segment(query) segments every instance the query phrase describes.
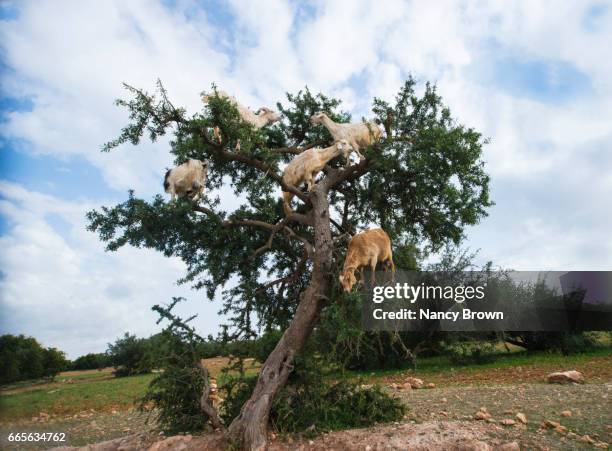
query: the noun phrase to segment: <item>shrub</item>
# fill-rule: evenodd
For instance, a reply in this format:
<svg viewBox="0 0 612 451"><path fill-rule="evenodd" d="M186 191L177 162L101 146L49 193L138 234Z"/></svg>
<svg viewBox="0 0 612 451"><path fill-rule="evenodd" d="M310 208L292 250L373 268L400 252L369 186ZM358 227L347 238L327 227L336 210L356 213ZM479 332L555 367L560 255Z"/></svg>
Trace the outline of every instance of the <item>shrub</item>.
<svg viewBox="0 0 612 451"><path fill-rule="evenodd" d="M126 333L123 337L116 340L115 343L108 345L108 351L109 359L115 370L115 376L120 377L146 373L152 371L153 361L151 356L149 344L146 339L139 339L135 336Z"/></svg>
<svg viewBox="0 0 612 451"><path fill-rule="evenodd" d="M376 423L397 421L402 418L406 410L404 404L398 399L390 396L377 386L365 387L354 381L327 382L323 379L313 358L307 361L299 359L287 385L277 396L270 413L270 421L273 428L279 432L300 432L308 430L321 431L370 426ZM226 396L223 406L222 416L226 424L239 414L241 407L249 397L256 383L256 377L229 380L223 386Z"/></svg>
<svg viewBox="0 0 612 451"><path fill-rule="evenodd" d="M451 362L456 365L486 364L494 362L497 358L497 353L495 347L495 343L488 341L480 341L476 342L468 341L462 341L443 346L444 353L448 356Z"/></svg>
<svg viewBox="0 0 612 451"><path fill-rule="evenodd" d="M154 306L153 308L160 316L158 323L165 319L170 322L160 334L156 335L156 355L158 367L161 371L155 375L140 403L140 409L146 411L155 416L157 426L166 433L171 434L182 432L201 432L209 422L209 418L202 408L200 402L205 385L206 372L201 365L199 351L205 341L187 324L193 317L184 321L170 312L184 298L174 298L172 303L168 306Z"/></svg>
<svg viewBox="0 0 612 451"><path fill-rule="evenodd" d="M175 434L181 432L197 432L203 430L208 420L200 408L200 398L203 388L203 379L189 346L178 336L169 331L165 331L161 334L164 339L163 347L158 350L160 358L159 365L161 372L156 374L140 403L141 410L154 413L158 427L168 434Z"/></svg>
<svg viewBox="0 0 612 451"><path fill-rule="evenodd" d="M110 360L108 355L103 353L90 353L79 357L72 362L71 368L74 370L85 370L98 369L106 367L111 365Z"/></svg>

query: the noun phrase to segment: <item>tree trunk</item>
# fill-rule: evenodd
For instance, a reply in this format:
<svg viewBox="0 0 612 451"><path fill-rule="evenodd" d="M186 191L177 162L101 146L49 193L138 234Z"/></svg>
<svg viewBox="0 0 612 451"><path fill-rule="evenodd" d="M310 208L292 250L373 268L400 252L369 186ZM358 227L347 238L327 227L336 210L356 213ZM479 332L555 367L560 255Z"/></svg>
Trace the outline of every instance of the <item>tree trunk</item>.
<svg viewBox="0 0 612 451"><path fill-rule="evenodd" d="M331 283L332 255L333 245L330 224L329 207L327 199L327 189L316 185L310 196L313 208L314 244L315 248L312 273L310 283L305 291L292 321L275 348L262 366L257 383L249 400L243 405L240 415L234 419L229 428L229 436L247 450L263 450L266 446L269 415L272 404L276 395L284 386L293 367L292 363L295 356L304 346L312 331L326 300Z"/></svg>

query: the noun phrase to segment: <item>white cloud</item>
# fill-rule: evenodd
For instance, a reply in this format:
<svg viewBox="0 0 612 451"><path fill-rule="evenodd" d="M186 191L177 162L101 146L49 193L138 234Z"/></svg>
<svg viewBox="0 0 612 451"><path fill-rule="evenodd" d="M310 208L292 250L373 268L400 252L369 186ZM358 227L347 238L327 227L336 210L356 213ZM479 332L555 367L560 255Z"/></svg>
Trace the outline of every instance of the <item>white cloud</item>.
<svg viewBox="0 0 612 451"><path fill-rule="evenodd" d="M220 319L216 315L219 305L203 301L203 293L194 293L184 286L177 286L172 282L184 275L184 264L176 258L166 258L151 250L125 247L115 253L106 253L95 235L86 231L85 212L95 206L93 204L68 202L44 194L28 191L17 185L0 182L0 194L4 200L0 204L0 213L9 220L10 230L0 238L2 277L0 281L0 308L3 312L2 330L6 332L23 333L34 336L47 346L56 346L66 351L72 358L88 352L106 350L106 344L127 331L145 337L160 329L155 323L157 316L150 309L152 305L169 302L173 296L181 295L190 300L179 310L202 315L195 323L204 335L216 332ZM60 218L67 226L66 237L53 227L52 217Z"/></svg>

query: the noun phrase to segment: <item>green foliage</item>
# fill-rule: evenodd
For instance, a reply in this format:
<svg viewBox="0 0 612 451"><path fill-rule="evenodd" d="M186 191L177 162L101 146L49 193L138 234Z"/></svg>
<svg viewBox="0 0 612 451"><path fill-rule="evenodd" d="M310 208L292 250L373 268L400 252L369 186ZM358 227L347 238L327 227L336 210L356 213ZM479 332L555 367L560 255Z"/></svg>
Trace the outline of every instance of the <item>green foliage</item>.
<svg viewBox="0 0 612 451"><path fill-rule="evenodd" d="M0 336L0 377L0 384L5 384L13 382L44 377L53 378L60 372L67 368L68 362L63 352L55 348L44 348L32 337L26 337L23 335L16 336L9 334Z"/></svg>
<svg viewBox="0 0 612 451"><path fill-rule="evenodd" d="M482 340L480 341L459 341L448 344L443 344L443 353L448 356L451 362L456 365L470 365L474 364L479 365L495 362L498 352L496 349L496 342Z"/></svg>
<svg viewBox="0 0 612 451"><path fill-rule="evenodd" d="M187 324L193 317L184 321L170 312L182 298L175 298L169 306L164 307L156 305L152 308L161 315L158 324L163 318L170 322L158 336L157 364L160 372L155 375L140 403L140 408L153 414L157 425L160 429L169 434L175 434L181 432L195 432L202 431L208 422L208 418L201 408L200 401L204 387L204 381L207 376L200 365L200 358L196 350L204 341Z"/></svg>
<svg viewBox="0 0 612 451"><path fill-rule="evenodd" d="M107 353L111 364L115 369L115 376L122 377L151 372L153 365L153 361L151 349L147 340L126 333L123 337L118 339L112 344L109 343Z"/></svg>
<svg viewBox="0 0 612 451"><path fill-rule="evenodd" d="M398 421L404 416L406 409L403 403L398 399L390 396L378 386L362 386L358 380L334 382L323 379L318 367L320 362L311 357L297 359L288 384L275 399L270 415L271 425L279 432L325 431L348 428L365 427L378 423ZM255 377L228 380L222 388L226 393L222 414L227 424L238 415L243 404L249 397L258 378Z"/></svg>
<svg viewBox="0 0 612 451"><path fill-rule="evenodd" d="M111 365L110 360L108 355L104 353L89 353L79 357L72 362L70 368L73 370L84 370L99 369L104 368Z"/></svg>
<svg viewBox="0 0 612 451"><path fill-rule="evenodd" d="M538 351L554 351L561 352L566 355L571 354L590 351L596 347L596 343L592 336L584 332L552 331L541 331L537 332L529 331L513 331L506 333L506 340L511 343L522 347L531 352Z"/></svg>
<svg viewBox="0 0 612 451"><path fill-rule="evenodd" d="M134 99L117 103L127 108L131 119L118 138L105 146L106 151L125 143L138 144L144 134L154 140L165 133L172 133L171 150L177 164L189 158L208 159L211 164L205 192L223 187L230 190L243 204L234 210L225 210L219 199L207 199L215 214L196 213L187 202L167 202L160 196L148 201L136 198L133 192L124 203L88 213L89 229L96 232L112 252L127 244L155 249L167 256L177 256L187 264L187 273L181 281L205 290L210 300L220 293L224 303L222 312L229 317L228 339L249 339L259 330L284 329L292 318L301 293L307 285L312 262L304 253L301 242L278 232L269 243L270 231L264 228L226 225L223 220L255 220L275 225L284 217L277 191L281 176L279 168L293 157L297 148L318 143L323 146L331 145L331 138L323 127L310 125L310 116L317 111L325 111L338 122L348 121L351 116L339 109L340 101L304 89L276 105L285 119L259 131L242 121L234 106L225 99L212 96L202 110L190 117L170 103L164 90L160 85L156 96L128 86ZM481 156L484 141L478 132L457 123L432 86L427 85L423 95L416 94L414 80L409 79L399 92L396 101L391 105L376 99L373 109L377 121L387 128L387 138L368 149L363 149L368 160L358 176L346 180L330 192L330 208L341 221L334 235L376 224L384 228L398 247L398 257L408 266L410 253L404 255L400 248L418 243L420 249L437 249L446 243L460 241L465 226L477 223L491 204L488 196L489 182ZM291 228L300 237L312 241L313 232L308 225L292 223ZM220 126L223 141L220 145L212 136L212 128ZM338 240L334 252L340 259L347 242ZM333 168L342 165L339 159L329 163ZM239 152L234 149L238 138L242 144Z"/></svg>

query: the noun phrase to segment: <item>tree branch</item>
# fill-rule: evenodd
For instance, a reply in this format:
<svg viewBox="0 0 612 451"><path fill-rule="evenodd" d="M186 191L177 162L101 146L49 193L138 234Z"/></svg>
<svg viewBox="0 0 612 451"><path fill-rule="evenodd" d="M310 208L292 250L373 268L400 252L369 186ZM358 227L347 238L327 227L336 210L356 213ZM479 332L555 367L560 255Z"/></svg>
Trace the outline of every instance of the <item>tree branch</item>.
<svg viewBox="0 0 612 451"><path fill-rule="evenodd" d="M318 140L301 147L296 146L272 149L270 150L274 153L285 153L298 155L304 151L317 146L324 144L324 140Z"/></svg>

